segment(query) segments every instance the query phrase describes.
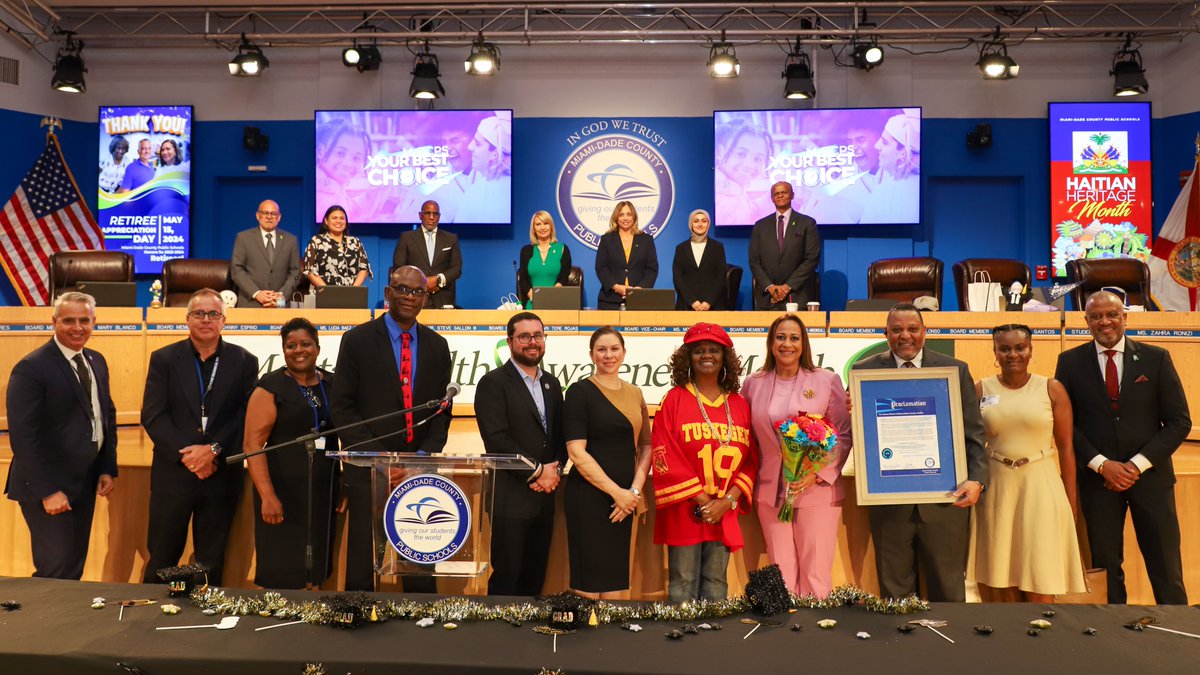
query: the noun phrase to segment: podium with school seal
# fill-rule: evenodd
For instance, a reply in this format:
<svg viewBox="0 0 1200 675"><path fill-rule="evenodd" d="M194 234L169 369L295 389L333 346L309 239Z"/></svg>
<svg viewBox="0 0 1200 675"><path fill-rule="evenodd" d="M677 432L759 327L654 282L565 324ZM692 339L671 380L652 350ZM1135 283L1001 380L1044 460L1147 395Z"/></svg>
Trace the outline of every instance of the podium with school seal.
<svg viewBox="0 0 1200 675"><path fill-rule="evenodd" d="M511 470L533 473L538 463L521 455L508 454L452 455L439 454L359 452L327 452L328 457L372 469L373 537L375 569L379 576L420 575L473 578L486 574L490 565L490 517L494 494L496 472Z"/></svg>

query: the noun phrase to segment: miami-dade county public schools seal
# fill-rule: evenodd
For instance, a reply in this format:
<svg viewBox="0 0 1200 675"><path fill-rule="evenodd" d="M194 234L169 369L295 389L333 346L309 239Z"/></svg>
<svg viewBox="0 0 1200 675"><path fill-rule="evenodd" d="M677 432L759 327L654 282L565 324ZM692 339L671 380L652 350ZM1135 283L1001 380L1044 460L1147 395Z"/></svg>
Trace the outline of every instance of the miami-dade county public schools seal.
<svg viewBox="0 0 1200 675"><path fill-rule="evenodd" d="M634 205L642 231L656 237L663 229L673 209L674 193L673 176L664 158L654 146L634 136L612 134L593 138L575 148L564 164L558 180L558 205L563 221L575 237L593 250L597 248L602 235L608 231L610 217L617 202L628 200Z"/></svg>
<svg viewBox="0 0 1200 675"><path fill-rule="evenodd" d="M453 482L438 474L422 474L407 478L394 489L386 503L383 524L388 540L401 557L418 564L433 564L453 557L461 548L469 535L471 527L471 514L465 493Z"/></svg>

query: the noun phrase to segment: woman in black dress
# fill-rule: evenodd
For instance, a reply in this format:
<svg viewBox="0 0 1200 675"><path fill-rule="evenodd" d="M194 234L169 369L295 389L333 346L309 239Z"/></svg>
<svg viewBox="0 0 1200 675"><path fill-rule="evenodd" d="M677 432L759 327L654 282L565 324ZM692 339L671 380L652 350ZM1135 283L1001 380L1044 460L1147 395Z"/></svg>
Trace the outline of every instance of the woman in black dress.
<svg viewBox="0 0 1200 675"><path fill-rule="evenodd" d="M330 572L334 491L337 484L337 464L324 454L337 448L336 436L318 440L313 466L311 542L313 546L313 564L311 573L305 569L308 461L307 453L301 443L247 459L250 476L255 486L255 512L261 515L255 519L256 584L268 588L315 588L328 578ZM320 352L317 330L306 318L293 318L281 330L285 366L262 377L252 393L247 408L243 450L249 452L311 433L314 428L327 429L331 426L328 405L333 389L333 375L315 366Z"/></svg>
<svg viewBox="0 0 1200 675"><path fill-rule="evenodd" d="M629 291L640 288L653 288L658 274L658 261L653 236L642 231L638 223L638 214L631 201L619 201L610 217L609 231L601 237L597 247L595 269L601 287L598 296L598 309L620 309Z"/></svg>
<svg viewBox="0 0 1200 675"><path fill-rule="evenodd" d="M719 311L728 309L725 290L727 261L723 244L709 236L711 221L708 212L698 208L690 214L688 220L691 237L677 246L673 261L673 279L676 292L676 310Z"/></svg>
<svg viewBox="0 0 1200 675"><path fill-rule="evenodd" d="M566 395L563 410L563 427L569 456L575 466L568 479L564 501L567 525L571 588L585 596L614 600L629 587L629 553L632 530L631 516L643 502L641 492L650 468L650 425L646 406L640 389L617 378L625 353L623 336L609 325L595 331L590 338L590 355L595 368L594 376L570 386Z"/></svg>

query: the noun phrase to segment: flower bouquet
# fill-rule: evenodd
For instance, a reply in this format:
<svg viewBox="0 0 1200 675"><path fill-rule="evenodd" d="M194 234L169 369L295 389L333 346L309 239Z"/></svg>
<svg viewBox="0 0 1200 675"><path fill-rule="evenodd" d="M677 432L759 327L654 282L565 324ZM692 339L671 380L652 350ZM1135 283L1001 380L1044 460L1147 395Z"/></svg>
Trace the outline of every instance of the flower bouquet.
<svg viewBox="0 0 1200 675"><path fill-rule="evenodd" d="M791 483L820 470L827 465L838 442L837 435L833 427L819 413L801 413L777 422L775 426L780 438L782 478L786 483ZM793 522L793 501L796 496L789 487L786 493L784 502L780 508L777 518L782 522Z"/></svg>

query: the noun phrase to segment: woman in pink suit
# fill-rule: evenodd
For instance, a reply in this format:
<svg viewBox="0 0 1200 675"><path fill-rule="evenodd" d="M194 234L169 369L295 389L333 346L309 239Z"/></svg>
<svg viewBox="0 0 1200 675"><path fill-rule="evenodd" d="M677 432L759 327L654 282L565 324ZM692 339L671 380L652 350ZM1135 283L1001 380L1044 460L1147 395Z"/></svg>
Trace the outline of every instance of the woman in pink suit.
<svg viewBox="0 0 1200 675"><path fill-rule="evenodd" d="M779 566L788 588L799 595L828 596L832 589L832 567L844 490L838 482L851 445L850 421L845 390L838 374L814 366L806 328L796 314L785 314L775 320L768 330L766 358L763 367L744 381L742 394L750 402L752 427L760 452L760 462L754 497L770 560ZM831 459L821 470L793 483L785 483L781 477L780 443L775 431L776 422L799 412L822 414L838 433L838 442ZM793 522L779 522L778 512L785 499L790 498L795 508Z"/></svg>

